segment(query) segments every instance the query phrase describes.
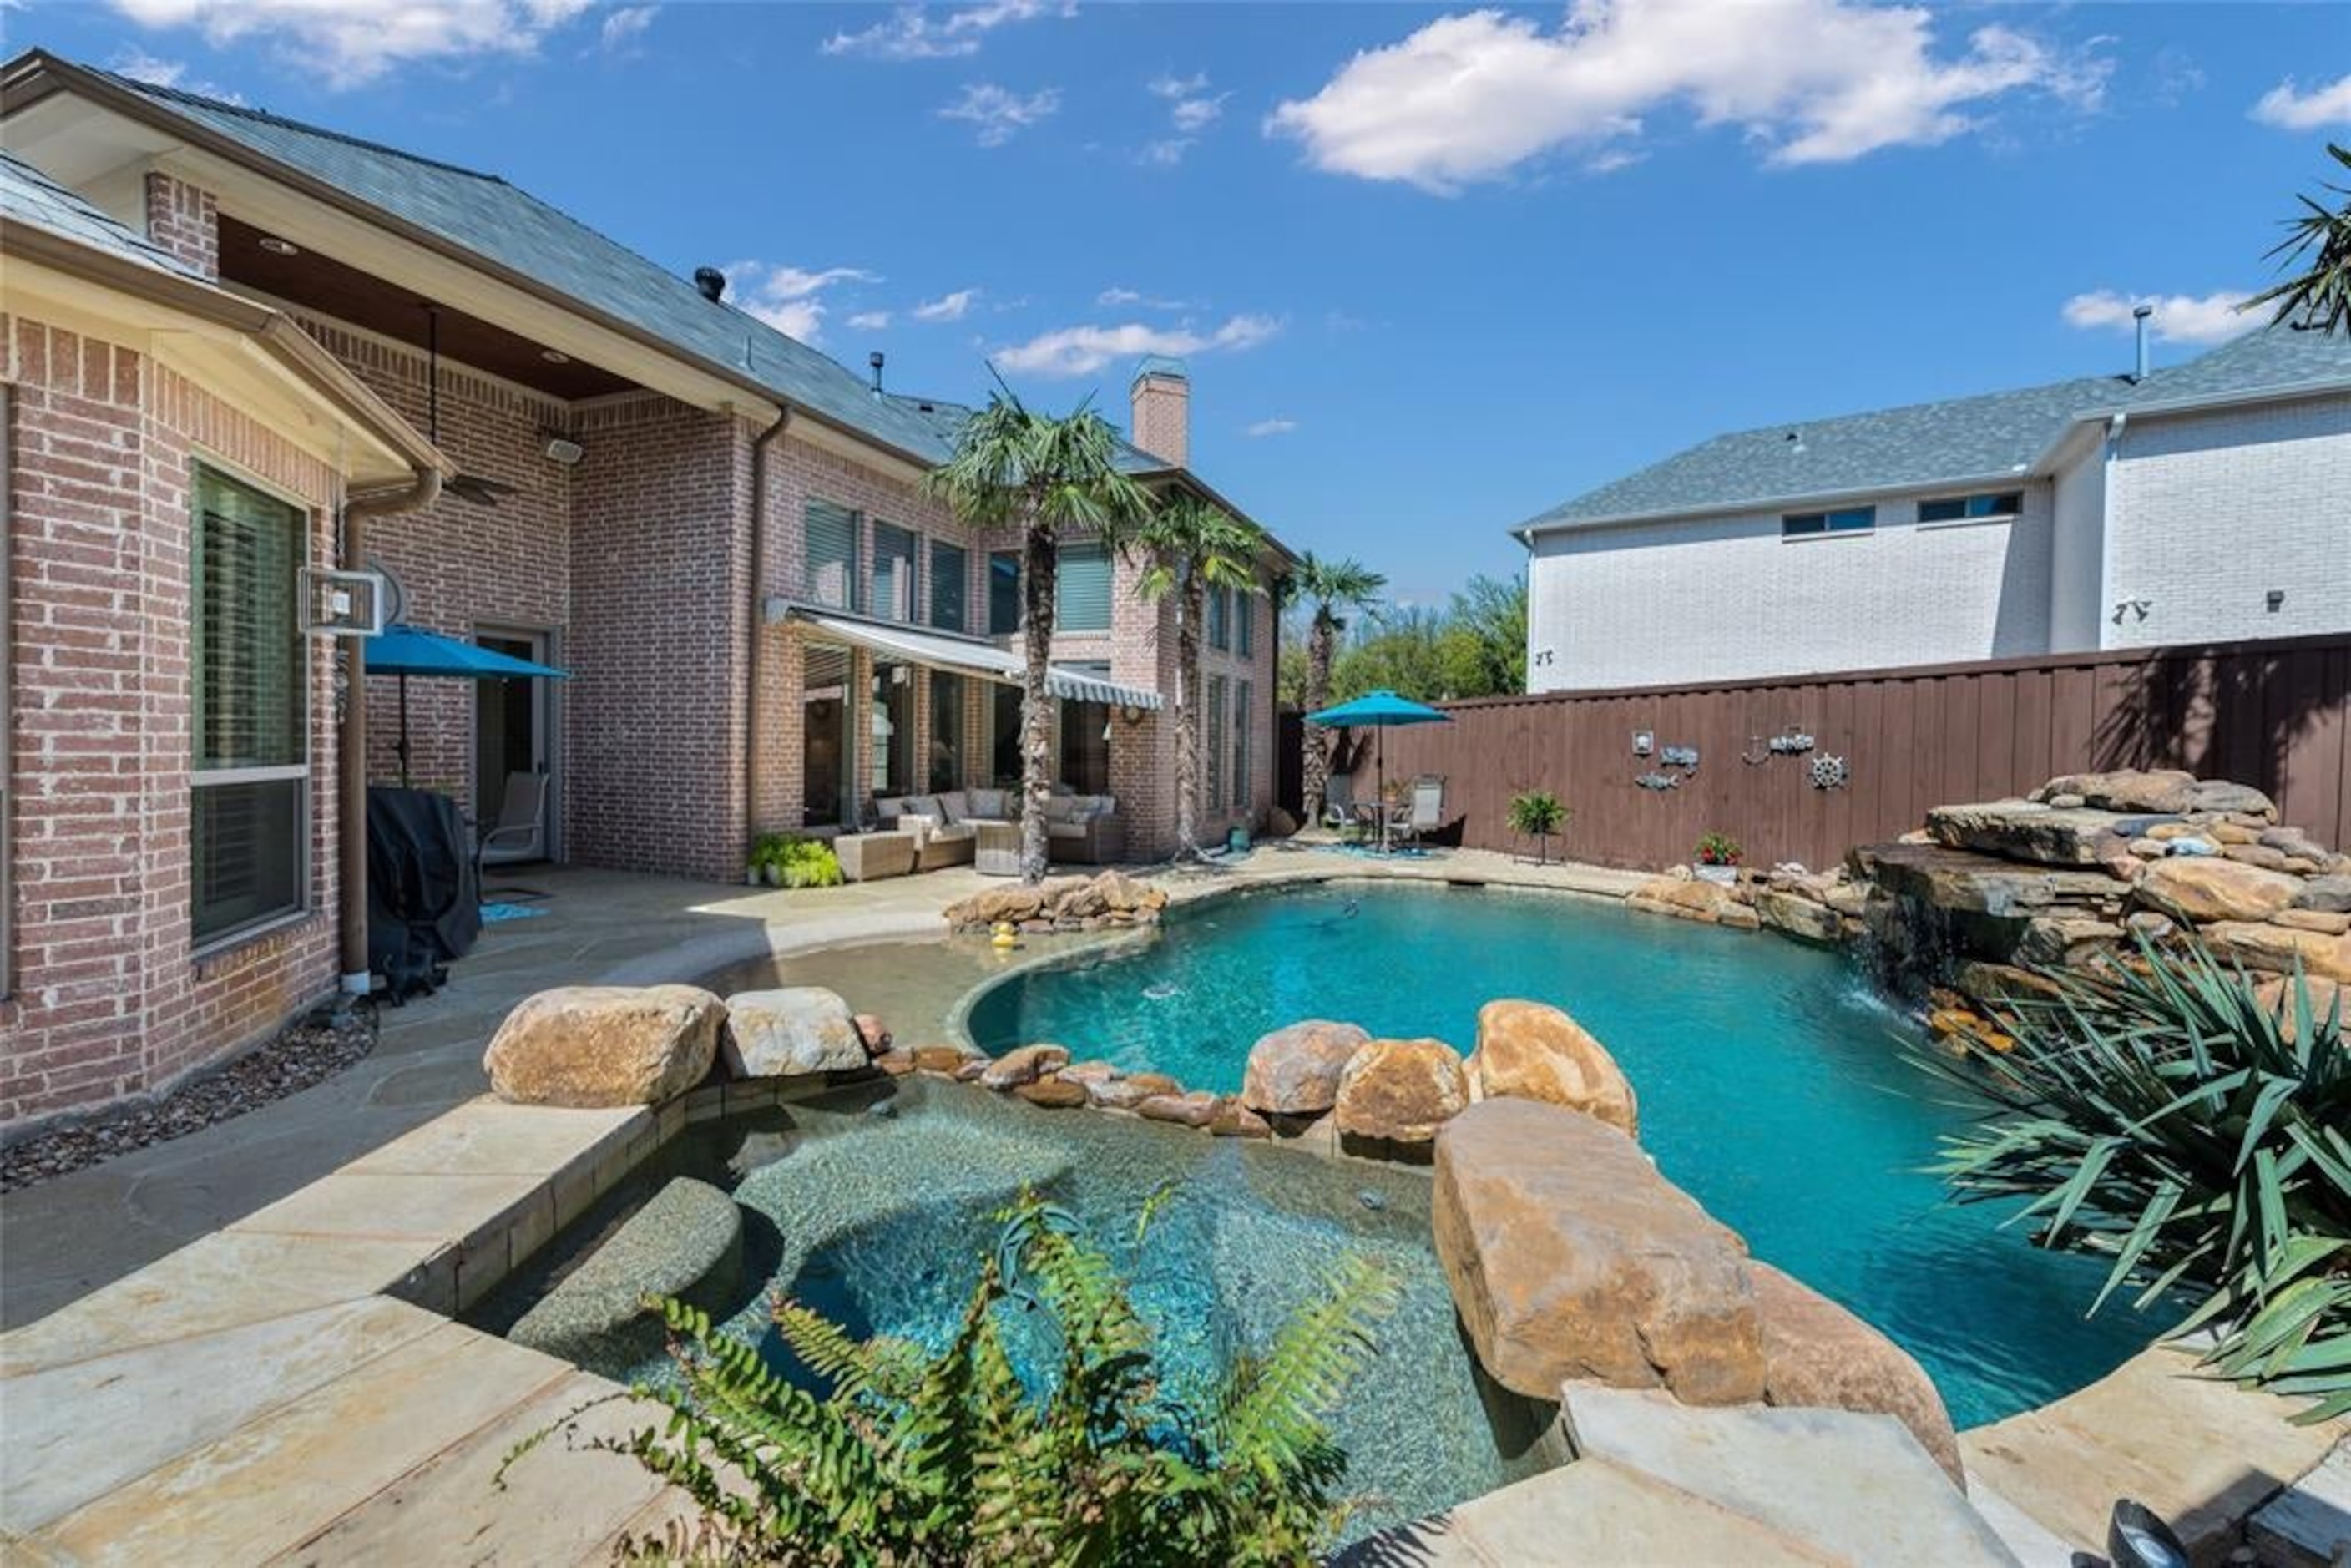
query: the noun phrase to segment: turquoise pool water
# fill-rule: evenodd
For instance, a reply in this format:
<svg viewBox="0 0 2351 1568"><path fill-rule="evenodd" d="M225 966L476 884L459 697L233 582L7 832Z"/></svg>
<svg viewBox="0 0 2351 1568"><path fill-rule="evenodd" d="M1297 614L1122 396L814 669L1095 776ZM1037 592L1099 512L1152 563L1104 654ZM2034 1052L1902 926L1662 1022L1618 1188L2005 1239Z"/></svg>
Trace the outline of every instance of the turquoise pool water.
<svg viewBox="0 0 2351 1568"><path fill-rule="evenodd" d="M1631 914L1597 903L1493 891L1342 885L1243 895L1176 912L1155 939L1011 977L976 1003L968 1027L987 1050L1046 1040L1130 1069L1158 1068L1197 1088L1238 1089L1249 1047L1266 1031L1309 1016L1353 1020L1378 1036L1436 1036L1466 1051L1473 1044L1477 1008L1494 997L1530 997L1565 1006L1612 1051L1637 1089L1644 1143L1666 1174L1748 1239L1753 1251L1858 1312L1911 1351L1936 1380L1959 1427L1986 1423L2072 1391L2117 1365L2162 1326L2113 1304L2095 1321L2084 1317L2104 1271L2095 1261L2039 1251L1988 1208L1953 1207L1921 1167L1935 1155L1937 1134L1968 1117L1899 1053L1916 1030L1876 998L1841 958L1788 942Z"/></svg>
<svg viewBox="0 0 2351 1568"><path fill-rule="evenodd" d="M1533 1445L1547 1412L1484 1383L1458 1333L1448 1288L1429 1244L1429 1183L1424 1172L1352 1164L1131 1120L1037 1108L975 1088L911 1078L780 1110L689 1128L467 1318L503 1333L547 1285L672 1175L691 1175L731 1189L746 1218L745 1270L732 1294L726 1331L759 1344L780 1372L804 1378L773 1332L765 1301L771 1290L810 1303L861 1334L883 1332L944 1347L1000 1228L996 1215L1027 1184L1075 1214L1119 1265L1155 1333L1163 1365L1186 1391L1205 1395L1238 1353L1259 1350L1346 1254L1367 1253L1387 1266L1403 1287L1400 1308L1377 1331L1378 1353L1352 1386L1332 1426L1351 1458L1343 1491L1359 1504L1348 1539L1446 1508L1541 1468ZM1040 1382L1058 1353L1014 1311L1004 1322L1023 1375ZM590 1367L623 1381L673 1377L671 1364L660 1357ZM1155 1217L1139 1242L1135 1222L1148 1201Z"/></svg>

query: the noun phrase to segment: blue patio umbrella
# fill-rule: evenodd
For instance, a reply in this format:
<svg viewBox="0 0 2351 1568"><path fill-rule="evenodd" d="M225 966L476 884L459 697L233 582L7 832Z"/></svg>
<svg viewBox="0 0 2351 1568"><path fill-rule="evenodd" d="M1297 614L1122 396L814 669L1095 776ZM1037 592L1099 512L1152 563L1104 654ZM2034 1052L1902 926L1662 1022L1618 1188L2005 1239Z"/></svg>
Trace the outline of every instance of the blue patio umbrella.
<svg viewBox="0 0 2351 1568"><path fill-rule="evenodd" d="M397 674L400 678L401 736L395 748L401 761L402 788L409 787L409 751L407 680L410 675L483 681L524 678L568 679L565 670L502 653L463 640L395 622L368 642L365 653L367 674Z"/></svg>
<svg viewBox="0 0 2351 1568"><path fill-rule="evenodd" d="M1377 689L1342 704L1306 716L1309 722L1332 728L1373 727L1382 730L1388 727L1450 722L1448 716L1434 707L1400 696L1392 690ZM1384 852L1387 846L1388 824L1384 796L1384 744L1375 737L1375 801L1379 802L1380 846Z"/></svg>

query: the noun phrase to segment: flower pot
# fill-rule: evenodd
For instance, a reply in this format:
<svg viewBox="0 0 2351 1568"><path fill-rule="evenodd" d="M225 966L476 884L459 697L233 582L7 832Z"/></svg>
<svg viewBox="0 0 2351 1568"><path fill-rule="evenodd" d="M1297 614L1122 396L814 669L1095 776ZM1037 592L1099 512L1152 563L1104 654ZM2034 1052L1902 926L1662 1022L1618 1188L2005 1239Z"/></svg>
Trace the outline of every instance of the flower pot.
<svg viewBox="0 0 2351 1568"><path fill-rule="evenodd" d="M1730 864L1714 864L1699 862L1694 865L1693 870L1698 879L1723 885L1735 885L1738 878L1738 867Z"/></svg>

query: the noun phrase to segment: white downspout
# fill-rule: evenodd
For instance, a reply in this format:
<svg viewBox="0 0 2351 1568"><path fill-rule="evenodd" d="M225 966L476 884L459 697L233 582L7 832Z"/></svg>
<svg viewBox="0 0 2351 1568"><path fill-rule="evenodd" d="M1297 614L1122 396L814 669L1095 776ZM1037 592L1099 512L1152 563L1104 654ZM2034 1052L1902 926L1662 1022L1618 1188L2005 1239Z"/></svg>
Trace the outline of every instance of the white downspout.
<svg viewBox="0 0 2351 1568"><path fill-rule="evenodd" d="M2101 651L2117 644L2112 633L2116 625L2112 618L2114 585L2112 568L2114 547L2115 497L2122 440L2129 415L2119 412L2109 418L2102 444L2099 594L2097 599L2098 644Z"/></svg>

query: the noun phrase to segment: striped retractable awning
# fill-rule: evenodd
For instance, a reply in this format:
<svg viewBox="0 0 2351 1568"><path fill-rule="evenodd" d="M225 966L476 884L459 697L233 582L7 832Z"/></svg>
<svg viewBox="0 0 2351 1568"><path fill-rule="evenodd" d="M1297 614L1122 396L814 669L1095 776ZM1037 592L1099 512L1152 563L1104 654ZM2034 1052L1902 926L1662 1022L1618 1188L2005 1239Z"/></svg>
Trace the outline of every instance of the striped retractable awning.
<svg viewBox="0 0 2351 1568"><path fill-rule="evenodd" d="M1023 659L989 643L834 614L797 605L782 605L780 616L771 605L769 619L786 618L799 621L828 640L860 647L887 657L1009 685L1019 685L1025 666ZM1057 666L1049 666L1046 685L1050 694L1066 699L1154 710L1163 707L1163 698L1157 691L1119 684L1105 677Z"/></svg>

